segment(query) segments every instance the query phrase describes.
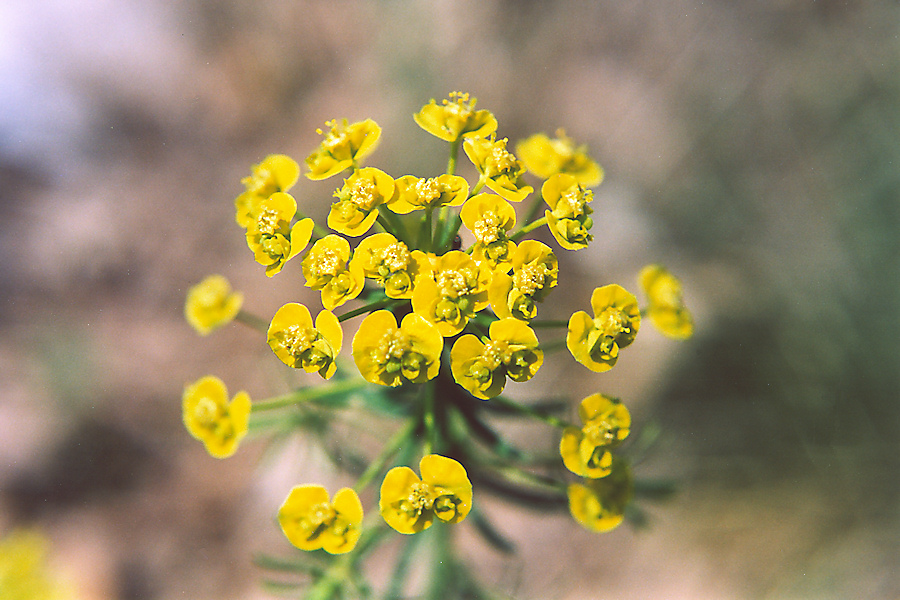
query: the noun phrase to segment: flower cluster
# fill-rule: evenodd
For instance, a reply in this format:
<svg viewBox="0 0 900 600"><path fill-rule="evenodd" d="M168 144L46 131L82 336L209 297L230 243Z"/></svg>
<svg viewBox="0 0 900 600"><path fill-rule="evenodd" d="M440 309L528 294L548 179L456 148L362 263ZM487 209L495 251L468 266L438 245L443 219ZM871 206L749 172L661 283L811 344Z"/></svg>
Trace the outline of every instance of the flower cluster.
<svg viewBox="0 0 900 600"><path fill-rule="evenodd" d="M379 386L390 402L373 401L370 410L390 413L405 423L351 488L341 488L333 497L319 484L295 485L277 515L286 538L297 548L342 555L370 543L359 493L383 473L378 510L385 524L404 535L422 532L436 523L461 522L473 509L473 490L465 463L482 477L518 475L516 481L529 481L534 475L516 465L497 466L518 454L484 418L485 407L540 420L559 428L562 473L567 480L551 485L578 523L594 531L609 531L621 522L634 489L628 460L617 453L632 429L630 412L620 401L597 392L580 401L580 426L502 396L508 382L523 383L535 378L549 349L565 346L577 362L597 374L612 369L637 336L644 315L667 337L689 338L694 328L678 280L658 264L640 272L639 284L649 302L643 309L634 294L614 282L596 287L590 297L590 312L578 311L565 320L538 319L539 306L559 287L572 285L561 272L557 253L585 249L593 239L593 190L604 179L601 167L561 129L553 139L539 133L516 144L513 155L507 138L497 137L497 118L465 93L454 93L440 104L432 100L413 116L419 127L450 144L447 172L432 176L394 175L362 164L377 146L382 130L374 121L329 120L320 144L305 160L307 179L315 182L344 177L333 186L325 228L304 216L289 190L299 181L300 164L285 155L271 155L252 168L236 201L235 221L244 228L248 247L271 278L298 255L305 286L320 293L321 310L296 302L285 303L268 322L241 312L241 298L222 277L213 276L189 291L185 312L190 323L203 335L235 318L264 331L270 348L283 365L331 380L318 391L308 388L254 404L243 391L229 403L224 383L211 375L185 387L183 402L185 426L216 457L230 456L247 430L250 413L291 407L322 406L370 383ZM346 321L360 316L349 350L360 378L351 376L341 363ZM455 173L460 146L478 177L473 182ZM471 439L480 440L497 458L493 462L471 449ZM546 226L546 242L523 237ZM474 243L463 249L459 230L464 228ZM406 465L420 456L419 475ZM544 332L560 331L556 339L544 340ZM517 209L539 189L527 209ZM353 300L362 304L351 309L341 308ZM509 480L496 489L516 488Z"/></svg>

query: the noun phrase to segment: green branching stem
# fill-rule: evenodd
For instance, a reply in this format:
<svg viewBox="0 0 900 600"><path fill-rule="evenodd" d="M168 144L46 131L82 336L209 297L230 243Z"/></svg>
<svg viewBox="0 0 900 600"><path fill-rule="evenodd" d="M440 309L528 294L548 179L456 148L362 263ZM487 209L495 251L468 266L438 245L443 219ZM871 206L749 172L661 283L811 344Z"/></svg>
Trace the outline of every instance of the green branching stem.
<svg viewBox="0 0 900 600"><path fill-rule="evenodd" d="M563 428L571 425L565 421L552 415L537 411L530 407L506 398L501 395L491 399L491 401L504 407L514 412L542 421L555 427Z"/></svg>
<svg viewBox="0 0 900 600"><path fill-rule="evenodd" d="M260 317L247 312L241 309L235 317L235 320L241 323L265 334L268 332L269 322Z"/></svg>
<svg viewBox="0 0 900 600"><path fill-rule="evenodd" d="M286 407L321 400L333 396L339 396L362 389L371 384L363 379L348 379L322 386L304 388L287 394L252 403L252 413L270 410L274 410Z"/></svg>
<svg viewBox="0 0 900 600"><path fill-rule="evenodd" d="M545 321L532 321L527 324L532 328L568 328L568 320L547 320Z"/></svg>
<svg viewBox="0 0 900 600"><path fill-rule="evenodd" d="M538 193L535 197L527 213L523 223L527 224L531 222L537 215L540 209L544 202L542 195Z"/></svg>
<svg viewBox="0 0 900 600"><path fill-rule="evenodd" d="M384 298L350 311L339 316L337 321L342 322L357 316L378 310L384 308L393 308L409 301L404 299Z"/></svg>
<svg viewBox="0 0 900 600"><path fill-rule="evenodd" d="M515 242L516 241L525 235L538 228L546 224L547 224L547 219L545 216L526 225L517 231L511 234L509 237L510 240Z"/></svg>
<svg viewBox="0 0 900 600"><path fill-rule="evenodd" d="M361 492L384 468L387 463L391 458L395 454L406 444L415 431L418 424L416 419L410 418L388 441L382 449L381 453L376 457L361 476L354 487L357 492Z"/></svg>
<svg viewBox="0 0 900 600"><path fill-rule="evenodd" d="M399 232L395 229L394 224L390 222L390 220L385 211L380 211L379 209L376 221L382 228L386 232L392 235L396 238L403 239L399 234Z"/></svg>

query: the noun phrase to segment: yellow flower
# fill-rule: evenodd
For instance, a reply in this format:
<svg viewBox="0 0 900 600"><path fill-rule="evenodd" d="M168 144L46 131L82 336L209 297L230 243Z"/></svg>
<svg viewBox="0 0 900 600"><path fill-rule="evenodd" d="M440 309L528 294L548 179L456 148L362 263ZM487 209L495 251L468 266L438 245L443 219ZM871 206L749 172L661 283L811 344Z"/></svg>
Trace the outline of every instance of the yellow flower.
<svg viewBox="0 0 900 600"><path fill-rule="evenodd" d="M376 281L383 286L388 297L399 299L412 297L415 281L418 275L427 271L429 267L427 256L419 250L410 251L406 245L389 233L377 233L364 238L357 247L351 260L351 266L356 262L365 276Z"/></svg>
<svg viewBox="0 0 900 600"><path fill-rule="evenodd" d="M358 265L350 262L351 250L347 240L337 235L331 234L317 241L302 260L302 268L306 281L306 286L320 291L324 309L331 310L356 297L361 293L364 283L364 275Z"/></svg>
<svg viewBox="0 0 900 600"><path fill-rule="evenodd" d="M486 137L495 131L497 127L497 122L493 114L486 110L473 110L478 99L470 98L469 93L451 92L448 99L443 100L441 106L433 99L418 112L413 117L416 123L426 131L448 142L454 142L461 137Z"/></svg>
<svg viewBox="0 0 900 600"><path fill-rule="evenodd" d="M396 186L393 178L379 169L369 167L358 170L345 180L343 187L333 194L338 200L332 204L327 220L328 226L339 233L354 237L362 235L370 229L378 218L378 206L391 201L396 195Z"/></svg>
<svg viewBox="0 0 900 600"><path fill-rule="evenodd" d="M435 327L414 313L405 315L399 327L393 313L380 309L368 315L361 323L352 343L353 358L363 378L372 383L395 387L405 382L420 383L437 377L440 367L440 355L443 348L443 338Z"/></svg>
<svg viewBox="0 0 900 600"><path fill-rule="evenodd" d="M280 272L286 262L301 252L308 245L314 227L312 219L306 218L291 226L290 223L296 213L296 202L291 195L281 192L276 192L261 202L254 220L248 227L246 235L248 246L253 252L257 262L266 266L266 275L270 277Z"/></svg>
<svg viewBox="0 0 900 600"><path fill-rule="evenodd" d="M446 174L437 177L424 179L410 175L402 176L396 180L397 193L393 200L387 205L389 209L398 214L407 214L416 210L430 209L441 206L460 206L466 199L469 192L468 182L463 177Z"/></svg>
<svg viewBox="0 0 900 600"><path fill-rule="evenodd" d="M192 436L203 442L210 455L217 458L225 458L234 454L240 441L247 434L251 403L249 395L245 392L238 392L229 404L226 385L218 377L206 376L185 387L182 400L183 420L187 429Z"/></svg>
<svg viewBox="0 0 900 600"><path fill-rule="evenodd" d="M589 232L593 224L591 217L593 210L586 204L593 199L593 191L584 189L574 176L563 174L556 174L547 179L542 187L542 196L551 209L545 212L551 234L563 248L570 250L577 250L586 247L593 237Z"/></svg>
<svg viewBox="0 0 900 600"><path fill-rule="evenodd" d="M306 164L310 170L305 176L312 180L320 180L328 178L356 165L374 150L380 137L381 129L375 122L370 119L349 124L346 118L339 123L335 120L325 122L330 130L325 134L322 129L316 129L317 133L325 136L317 149L306 158Z"/></svg>
<svg viewBox="0 0 900 600"><path fill-rule="evenodd" d="M49 540L46 536L34 529L15 529L0 540L0 596L5 600L60 600L74 597L68 587L52 573L47 560Z"/></svg>
<svg viewBox="0 0 900 600"><path fill-rule="evenodd" d="M240 181L245 187L245 192L239 195L235 201L236 214L235 219L240 226L247 228L255 218L259 203L274 193L287 191L295 184L299 176L299 164L287 155L274 154L266 157L260 164L252 166L250 176L244 178Z"/></svg>
<svg viewBox="0 0 900 600"><path fill-rule="evenodd" d="M693 330L693 320L691 314L684 305L681 282L660 265L648 265L643 268L639 275L639 282L649 300L648 315L655 327L666 336L676 339L686 339L692 336Z"/></svg>
<svg viewBox="0 0 900 600"><path fill-rule="evenodd" d="M189 324L201 335L207 335L212 331L232 321L240 310L242 304L243 296L240 292L232 292L231 286L227 279L220 275L210 275L202 281L189 289L186 297L185 310L185 317Z"/></svg>
<svg viewBox="0 0 900 600"><path fill-rule="evenodd" d="M633 479L629 466L621 459L615 458L612 463L611 473L607 478L587 480L582 484L574 483L569 485L567 492L571 515L585 528L597 532L606 532L615 528L623 522L625 510L633 495Z"/></svg>
<svg viewBox="0 0 900 600"><path fill-rule="evenodd" d="M577 475L594 479L608 476L612 471L613 456L610 451L620 444L630 433L631 417L627 408L617 400L597 393L583 399L579 408L579 414L583 424L582 428L566 427L563 433L560 444L560 453L567 468Z"/></svg>
<svg viewBox="0 0 900 600"><path fill-rule="evenodd" d="M514 381L521 382L527 381L533 377L543 362L543 353L538 347L538 339L533 330L523 322L511 317L493 322L489 330L490 339L484 344L474 335L462 335L454 344L451 351L451 371L457 383L476 397L485 400L499 395L504 388L507 376Z"/></svg>
<svg viewBox="0 0 900 600"><path fill-rule="evenodd" d="M557 139L550 139L546 134L537 134L519 142L516 146L516 153L521 156L527 170L543 179L547 179L556 174L561 173L574 176L579 184L589 187L593 187L599 184L603 178L603 169L587 155L587 147L584 145L576 147L574 141L566 135L562 128L556 131Z"/></svg>
<svg viewBox="0 0 900 600"><path fill-rule="evenodd" d="M456 523L464 519L471 510L472 502L472 486L465 469L457 460L438 455L432 454L423 457L420 463L421 480L410 467L395 467L388 472L381 487L379 505L381 514L389 526L403 534L413 534L429 528L436 518L444 523Z"/></svg>
<svg viewBox="0 0 900 600"><path fill-rule="evenodd" d="M360 536L363 517L363 509L357 493L349 488L341 488L331 501L325 487L313 484L294 486L279 510L277 518L284 534L293 545L299 549L306 551L322 549L331 554L342 554L352 551Z"/></svg>
<svg viewBox="0 0 900 600"><path fill-rule="evenodd" d="M524 183L522 179L525 169L522 163L506 149L508 139L495 140L492 134L491 138L467 138L463 145L465 152L475 166L487 187L507 200L513 202L520 202L533 191L532 187Z"/></svg>
<svg viewBox="0 0 900 600"><path fill-rule="evenodd" d="M537 315L537 302L541 302L557 284L558 276L558 261L550 248L541 242L534 240L526 240L516 248L511 260L513 272L512 276L505 273L495 273L490 285L489 292L490 304L496 315L501 318L511 317L522 320L530 320Z"/></svg>
<svg viewBox="0 0 900 600"><path fill-rule="evenodd" d="M631 344L639 331L641 319L636 298L619 285L613 284L594 289L591 299L594 317L583 311L575 312L568 322L567 347L575 359L593 371L598 372L607 371L615 365L620 349Z"/></svg>
<svg viewBox="0 0 900 600"><path fill-rule="evenodd" d="M487 290L491 275L490 270L479 266L470 256L460 251L450 251L434 260L434 273L421 275L416 282L412 300L412 305L414 312L436 326L443 337L451 337L462 331L470 318L489 305Z"/></svg>
<svg viewBox="0 0 900 600"><path fill-rule="evenodd" d="M507 234L516 224L516 214L511 204L494 194L479 194L469 199L462 207L460 214L463 224L474 234L476 241L472 248L472 256L476 263L484 262L493 270L508 272L511 267L512 256L517 246L507 238Z"/></svg>
<svg viewBox="0 0 900 600"><path fill-rule="evenodd" d="M336 370L335 360L341 348L343 333L337 317L329 311L323 310L318 314L314 328L310 312L306 306L296 303L289 303L281 307L274 316L268 329L268 344L279 359L291 368L301 368L310 373L317 372L325 379L331 378Z"/></svg>

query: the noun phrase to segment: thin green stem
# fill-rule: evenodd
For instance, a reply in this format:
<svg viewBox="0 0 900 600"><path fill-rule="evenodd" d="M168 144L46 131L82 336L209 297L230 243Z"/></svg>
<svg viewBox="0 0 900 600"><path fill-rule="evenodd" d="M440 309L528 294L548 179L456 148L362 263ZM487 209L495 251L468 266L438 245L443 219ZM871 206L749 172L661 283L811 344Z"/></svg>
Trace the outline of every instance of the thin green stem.
<svg viewBox="0 0 900 600"><path fill-rule="evenodd" d="M567 487L565 483L557 481L548 477L527 471L515 466L495 464L490 467L503 475L504 479L512 483L519 484L532 485L551 490L565 492Z"/></svg>
<svg viewBox="0 0 900 600"><path fill-rule="evenodd" d="M536 195L529 209L523 222L527 224L531 222L535 218L539 211L541 207L544 203L542 195Z"/></svg>
<svg viewBox="0 0 900 600"><path fill-rule="evenodd" d="M388 440L381 452L373 461L359 479L354 487L355 491L359 492L369 485L374 478L383 470L388 461L408 440L414 432L418 424L417 419L411 418Z"/></svg>
<svg viewBox="0 0 900 600"><path fill-rule="evenodd" d="M388 217L386 217L385 213L379 210L377 215L376 221L384 230L386 232L394 236L395 237L399 237L397 232L392 223L390 223Z"/></svg>
<svg viewBox="0 0 900 600"><path fill-rule="evenodd" d="M316 241L332 233L327 229L317 223L313 219L313 233L311 241ZM298 222L308 217L303 213L298 210L295 216L297 222Z"/></svg>
<svg viewBox="0 0 900 600"><path fill-rule="evenodd" d="M532 328L568 328L568 320L548 320L546 321L532 321L527 324Z"/></svg>
<svg viewBox="0 0 900 600"><path fill-rule="evenodd" d="M474 187L470 189L468 198L475 196L484 186L487 180L487 177L481 176Z"/></svg>
<svg viewBox="0 0 900 600"><path fill-rule="evenodd" d="M370 385L365 379L354 379L340 381L322 386L305 388L280 396L252 403L252 412L257 413L261 411L273 410L304 403L311 402L332 396L340 395L360 389Z"/></svg>
<svg viewBox="0 0 900 600"><path fill-rule="evenodd" d="M437 438L435 418L435 397L433 379L423 385L422 391L424 396L422 420L425 427L425 431L423 453L426 455L432 454L437 445Z"/></svg>
<svg viewBox="0 0 900 600"><path fill-rule="evenodd" d="M384 298L383 299L370 303L356 309L346 312L338 317L338 321L342 322L354 317L383 308L392 307L409 301L404 299Z"/></svg>
<svg viewBox="0 0 900 600"><path fill-rule="evenodd" d="M461 218L457 213L450 222L443 235L437 248L445 252L450 246L453 239L456 235L462 223Z"/></svg>
<svg viewBox="0 0 900 600"><path fill-rule="evenodd" d="M532 408L509 399L502 396L497 396L489 400L508 409L544 422L559 428L564 428L571 425L560 418L532 409Z"/></svg>
<svg viewBox="0 0 900 600"><path fill-rule="evenodd" d="M447 169L447 175L454 175L455 170L456 166L459 148L461 140L462 139L458 139L450 143L450 152Z"/></svg>
<svg viewBox="0 0 900 600"><path fill-rule="evenodd" d="M247 312L241 309L235 317L235 320L241 323L259 331L265 334L268 330L269 322L260 317Z"/></svg>
<svg viewBox="0 0 900 600"><path fill-rule="evenodd" d="M550 341L551 342L541 343L539 346L540 349L545 352L551 352L559 349L567 345L566 339L562 338L561 339Z"/></svg>
<svg viewBox="0 0 900 600"><path fill-rule="evenodd" d="M538 228L543 225L547 224L547 220L546 216L536 220L523 227L519 230L509 236L509 240L516 241L528 233Z"/></svg>
<svg viewBox="0 0 900 600"><path fill-rule="evenodd" d="M433 207L430 206L425 209L425 215L422 220L418 242L418 248L426 252L430 252L433 248L432 229L433 231Z"/></svg>

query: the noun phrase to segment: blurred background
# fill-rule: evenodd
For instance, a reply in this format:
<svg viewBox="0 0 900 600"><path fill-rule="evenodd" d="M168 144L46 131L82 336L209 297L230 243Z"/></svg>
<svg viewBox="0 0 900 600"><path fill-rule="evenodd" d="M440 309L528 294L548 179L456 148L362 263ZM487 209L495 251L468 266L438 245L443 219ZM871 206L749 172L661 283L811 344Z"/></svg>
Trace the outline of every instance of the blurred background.
<svg viewBox="0 0 900 600"><path fill-rule="evenodd" d="M322 458L301 441L271 455L257 439L226 461L213 460L182 428L179 402L184 384L212 372L257 399L285 391L283 372L258 333L236 324L200 339L182 319L184 292L209 273L224 273L245 295L245 308L268 319L286 301L318 301L304 287L298 263L271 280L254 261L232 216L240 179L268 153L286 153L302 161L320 140L314 130L329 118L374 119L383 127L381 146L368 162L395 175L437 173L446 165L445 145L417 128L410 116L431 98L467 90L498 117L500 135L515 140L563 127L606 168L606 181L595 191L595 242L583 252L560 254L562 279L547 316L561 318L586 307L591 288L615 281L632 290L641 265L661 261L682 279L697 324L694 339L678 344L647 328L609 374L595 374L570 361L550 364L520 398L568 385L574 400L598 390L623 397L638 423L657 423L662 431L658 445L634 471L640 477L673 476L680 490L668 503L644 503L649 525L595 536L568 518L533 514L485 498L485 509L520 547L517 557L496 556L472 540L480 579L517 598L900 598L900 36L900 8L895 2L823 0L616 2L488 0L380 1L222 0L37 0L0 3L0 536L18 526L38 526L51 540L50 564L86 599L264 598L250 557L257 551L290 552L272 517L292 484L314 480ZM335 183L302 180L293 191L310 217L324 219ZM541 430L533 443L552 447L553 432Z"/></svg>

